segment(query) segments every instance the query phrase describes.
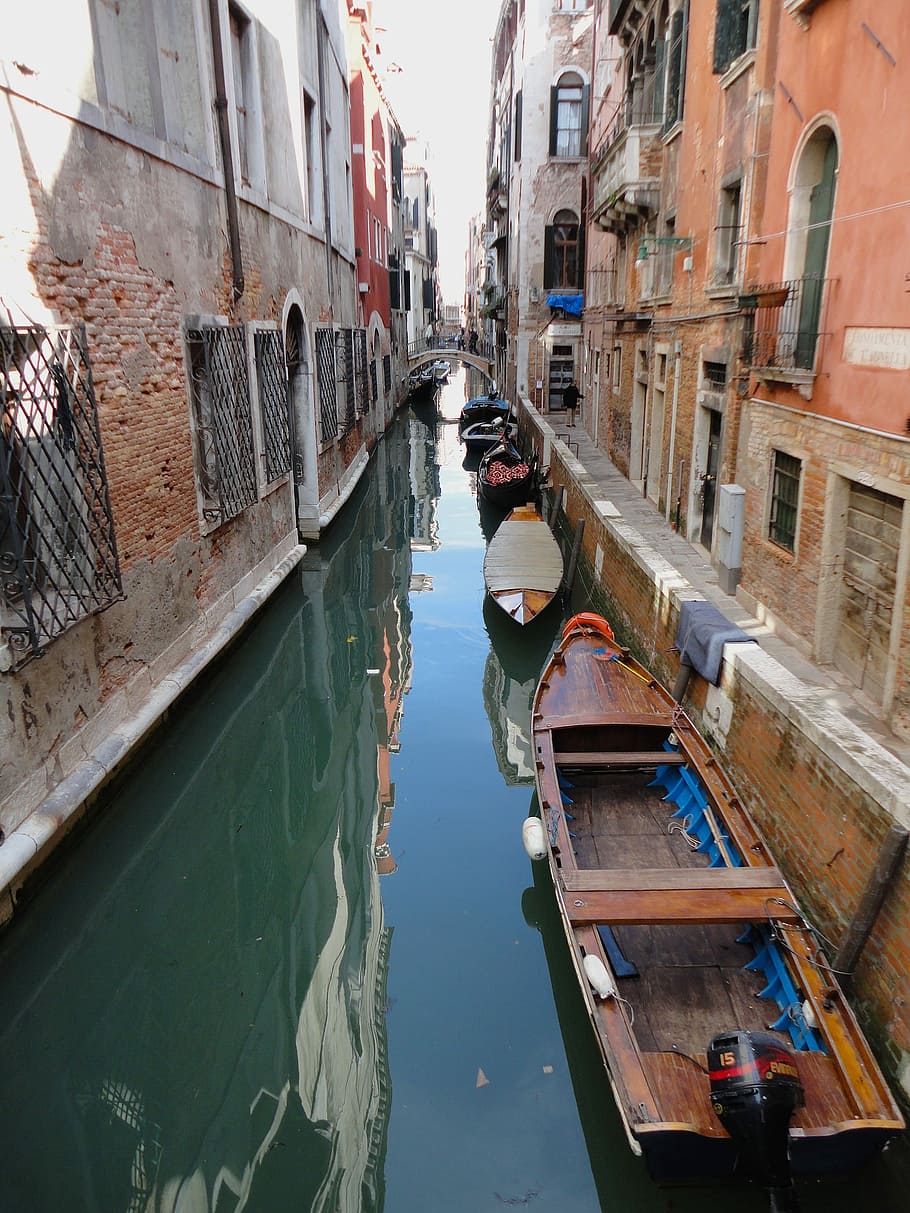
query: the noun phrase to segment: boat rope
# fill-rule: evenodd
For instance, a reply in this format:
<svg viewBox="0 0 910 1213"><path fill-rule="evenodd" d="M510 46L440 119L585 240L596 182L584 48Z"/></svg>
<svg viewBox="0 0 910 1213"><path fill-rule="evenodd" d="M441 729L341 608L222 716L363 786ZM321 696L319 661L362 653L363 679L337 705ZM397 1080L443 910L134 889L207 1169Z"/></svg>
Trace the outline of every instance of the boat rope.
<svg viewBox="0 0 910 1213"><path fill-rule="evenodd" d="M674 1044L670 1048L669 1052L675 1055L685 1058L694 1064L703 1074L708 1075L710 1071L704 1066L693 1056L683 1051Z"/></svg>
<svg viewBox="0 0 910 1213"><path fill-rule="evenodd" d="M698 849L701 844L699 839L690 833L689 829L692 823L692 814L688 814L685 818L681 820L673 818L669 821L667 829L669 834L676 832L680 833L683 839L690 849L694 851Z"/></svg>
<svg viewBox="0 0 910 1213"><path fill-rule="evenodd" d="M806 960L820 971L838 977L851 977L850 972L836 969L828 963L820 943L816 943L815 955L803 954L791 945L785 937L786 932L803 931L833 950L833 945L822 932L806 919L799 908L786 899L778 897L765 898L765 908L770 932L775 941L782 948L798 959ZM779 905L791 911L798 916L800 923L795 925L784 923L774 918L770 905Z"/></svg>

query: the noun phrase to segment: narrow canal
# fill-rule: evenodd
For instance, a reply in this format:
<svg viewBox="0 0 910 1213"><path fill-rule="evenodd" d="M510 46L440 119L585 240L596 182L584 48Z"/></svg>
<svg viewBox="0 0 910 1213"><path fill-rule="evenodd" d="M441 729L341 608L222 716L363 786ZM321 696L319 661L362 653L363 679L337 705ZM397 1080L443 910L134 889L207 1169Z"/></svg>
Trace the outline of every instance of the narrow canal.
<svg viewBox="0 0 910 1213"><path fill-rule="evenodd" d="M324 543L311 551L228 657L195 688L51 870L20 917L0 937L0 1082L4 1124L0 1200L2 1213L285 1213L479 1213L510 1208L581 1213L699 1209L734 1201L742 1213L768 1208L760 1192L657 1189L627 1147L567 960L548 882L524 856L519 829L533 802L527 728L529 697L561 620L557 613L525 634L485 608L481 558L493 523L479 512L455 427L424 407L405 412L378 448L367 477ZM848 1183L802 1186L806 1210L904 1209L908 1171L904 1147ZM455 419L465 393L458 377L441 394L442 415Z"/></svg>

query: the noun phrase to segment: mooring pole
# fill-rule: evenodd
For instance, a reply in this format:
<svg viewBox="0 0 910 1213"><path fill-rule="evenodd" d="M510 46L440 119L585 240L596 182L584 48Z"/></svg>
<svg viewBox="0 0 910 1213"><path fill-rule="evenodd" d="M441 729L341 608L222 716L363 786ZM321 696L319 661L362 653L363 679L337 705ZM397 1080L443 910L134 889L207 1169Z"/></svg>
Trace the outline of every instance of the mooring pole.
<svg viewBox="0 0 910 1213"><path fill-rule="evenodd" d="M574 537L566 578L566 587L569 591L573 584L577 561L585 526L585 521L582 517L579 521Z"/></svg>
<svg viewBox="0 0 910 1213"><path fill-rule="evenodd" d="M891 826L882 844L874 867L870 875L856 911L837 953L832 966L844 981L852 976L860 954L870 935L885 898L895 878L908 843L908 829L895 824Z"/></svg>
<svg viewBox="0 0 910 1213"><path fill-rule="evenodd" d="M673 689L671 693L673 698L677 703L681 702L687 688L693 672L693 667L683 662L680 665L676 680Z"/></svg>

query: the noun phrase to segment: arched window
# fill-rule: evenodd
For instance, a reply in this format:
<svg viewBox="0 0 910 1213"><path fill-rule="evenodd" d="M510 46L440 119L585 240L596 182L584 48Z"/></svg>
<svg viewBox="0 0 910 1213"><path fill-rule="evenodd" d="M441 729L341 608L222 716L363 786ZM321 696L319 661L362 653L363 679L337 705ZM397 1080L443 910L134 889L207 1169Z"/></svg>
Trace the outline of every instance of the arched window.
<svg viewBox="0 0 910 1213"><path fill-rule="evenodd" d="M566 72L560 78L556 86L551 89L550 134L549 155L558 157L575 158L586 155L588 116L588 87L577 72Z"/></svg>
<svg viewBox="0 0 910 1213"><path fill-rule="evenodd" d="M579 223L577 215L573 211L565 209L557 212L552 223L545 230L544 269L544 288L548 290L581 290L582 264Z"/></svg>
<svg viewBox="0 0 910 1213"><path fill-rule="evenodd" d="M785 308L784 329L789 330L795 367L809 370L813 368L820 325L838 166L838 149L834 133L829 126L819 126L803 147L794 176L790 210L789 234L785 260L787 275L794 285Z"/></svg>

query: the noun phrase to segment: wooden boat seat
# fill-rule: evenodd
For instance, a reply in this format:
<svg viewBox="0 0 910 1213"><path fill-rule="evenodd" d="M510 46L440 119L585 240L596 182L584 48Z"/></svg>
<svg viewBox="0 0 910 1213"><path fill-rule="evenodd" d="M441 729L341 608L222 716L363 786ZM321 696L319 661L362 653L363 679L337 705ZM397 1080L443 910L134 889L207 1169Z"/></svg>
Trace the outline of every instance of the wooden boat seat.
<svg viewBox="0 0 910 1213"><path fill-rule="evenodd" d="M574 924L590 923L611 925L746 922L767 920L770 916L781 921L800 922L797 910L771 901L776 898L791 899L778 868L764 867L685 869L608 869L565 871L561 873L568 916Z"/></svg>
<svg viewBox="0 0 910 1213"><path fill-rule="evenodd" d="M686 755L680 752L659 750L657 751L557 752L554 756L557 766L578 767L582 766L599 767L638 766L655 767L665 765L684 765L687 761Z"/></svg>

